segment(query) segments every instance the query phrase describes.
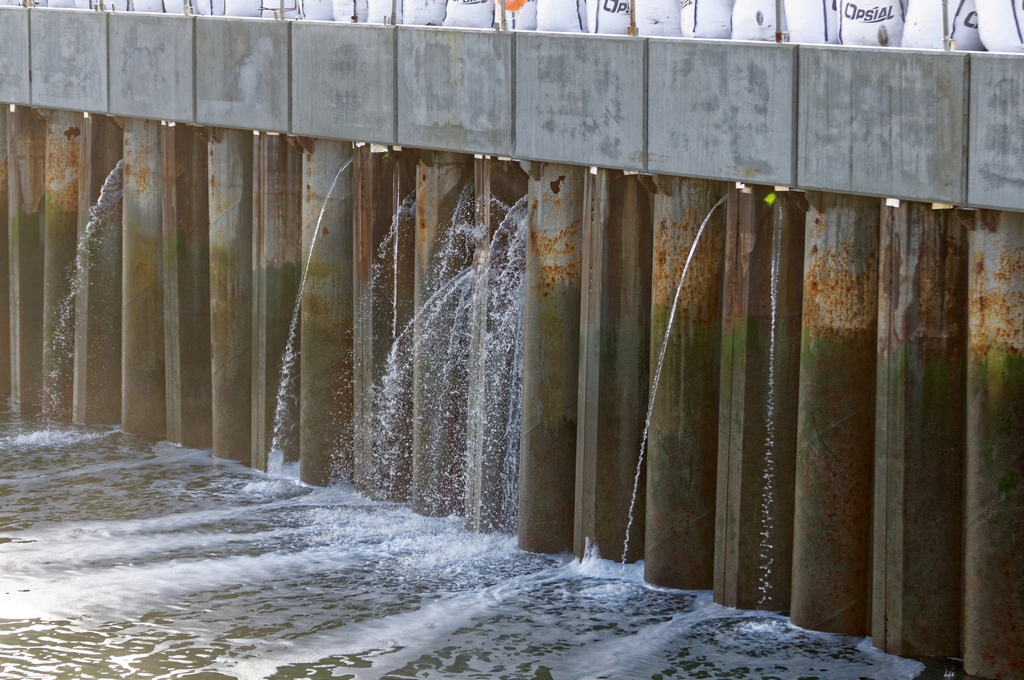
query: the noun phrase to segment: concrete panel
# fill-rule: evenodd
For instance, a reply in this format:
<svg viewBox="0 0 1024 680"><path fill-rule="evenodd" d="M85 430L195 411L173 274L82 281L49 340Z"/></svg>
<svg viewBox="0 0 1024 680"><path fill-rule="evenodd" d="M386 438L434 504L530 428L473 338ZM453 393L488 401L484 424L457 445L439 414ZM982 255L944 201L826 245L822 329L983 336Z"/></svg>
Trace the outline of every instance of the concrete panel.
<svg viewBox="0 0 1024 680"><path fill-rule="evenodd" d="M512 155L512 33L481 30L400 27L398 31L398 142L404 145L445 150L502 155Z"/></svg>
<svg viewBox="0 0 1024 680"><path fill-rule="evenodd" d="M30 104L29 58L29 11L18 7L0 7L0 103Z"/></svg>
<svg viewBox="0 0 1024 680"><path fill-rule="evenodd" d="M293 26L292 58L293 134L382 143L394 143L394 28L380 25L306 22L295 22Z"/></svg>
<svg viewBox="0 0 1024 680"><path fill-rule="evenodd" d="M648 170L653 172L791 186L795 183L795 136L797 47L793 45L697 40L650 39L649 48L649 77Z"/></svg>
<svg viewBox="0 0 1024 680"><path fill-rule="evenodd" d="M30 26L32 105L39 106L97 112L107 112L107 13L73 10L41 9L32 11Z"/></svg>
<svg viewBox="0 0 1024 680"><path fill-rule="evenodd" d="M133 13L113 13L109 19L110 87L110 113L142 118L188 122L194 121L193 100L193 41L194 19L186 16Z"/></svg>
<svg viewBox="0 0 1024 680"><path fill-rule="evenodd" d="M289 66L291 22L217 17L196 17L196 116L199 123L228 127L283 132L289 132L290 105Z"/></svg>
<svg viewBox="0 0 1024 680"><path fill-rule="evenodd" d="M799 48L799 81L798 180L800 187L959 204L966 202L966 136L968 57L966 53L804 45Z"/></svg>
<svg viewBox="0 0 1024 680"><path fill-rule="evenodd" d="M970 150L968 176L968 203L973 206L1024 211L1024 60L1021 56L1002 54L972 54L970 58L971 69L970 102Z"/></svg>
<svg viewBox="0 0 1024 680"><path fill-rule="evenodd" d="M622 37L523 32L516 35L516 155L521 158L636 170L643 168L644 40Z"/></svg>

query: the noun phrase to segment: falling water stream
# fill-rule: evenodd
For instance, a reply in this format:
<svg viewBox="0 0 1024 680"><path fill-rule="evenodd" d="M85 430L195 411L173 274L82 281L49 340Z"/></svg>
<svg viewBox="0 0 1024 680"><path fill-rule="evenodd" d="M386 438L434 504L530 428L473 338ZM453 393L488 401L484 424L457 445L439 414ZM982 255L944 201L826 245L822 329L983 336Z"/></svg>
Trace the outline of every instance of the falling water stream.
<svg viewBox="0 0 1024 680"><path fill-rule="evenodd" d="M776 344L779 268L781 256L782 219L773 220L770 295L771 321L769 347L768 385L766 403L766 429L764 459L763 486L760 510L759 555L758 572L759 606L766 606L771 598L772 569L774 565L772 554L772 510L774 506L774 495L776 447Z"/></svg>
<svg viewBox="0 0 1024 680"><path fill-rule="evenodd" d="M297 400L294 388L299 352L295 349L303 291L322 222L328 203L342 174L352 163L351 157L338 171L325 197L314 229L297 293L289 328L287 344L283 354L278 388L276 397L271 444L267 462L268 474L279 476L286 475L298 478L297 470L286 471L284 457L284 442L294 424L288 422L288 402Z"/></svg>
<svg viewBox="0 0 1024 680"><path fill-rule="evenodd" d="M701 224L695 236L684 264L673 300L655 372L653 378L643 432L636 471L634 478L621 559L624 574L627 559L631 528L634 520L634 513L642 469L649 433L649 429L659 382L668 345L685 278L703 233L715 210L727 200L728 196L724 196L713 206Z"/></svg>
<svg viewBox="0 0 1024 680"><path fill-rule="evenodd" d="M77 241L74 268L68 273L69 291L60 304L58 322L50 341L57 353L61 356L63 365L70 365L73 361L75 300L81 289L88 263L87 258L93 245L94 236L99 225L120 219L120 210L123 185L123 160L119 160L104 181L96 203L89 210L89 218ZM59 399L58 395L47 392L44 397L52 408Z"/></svg>

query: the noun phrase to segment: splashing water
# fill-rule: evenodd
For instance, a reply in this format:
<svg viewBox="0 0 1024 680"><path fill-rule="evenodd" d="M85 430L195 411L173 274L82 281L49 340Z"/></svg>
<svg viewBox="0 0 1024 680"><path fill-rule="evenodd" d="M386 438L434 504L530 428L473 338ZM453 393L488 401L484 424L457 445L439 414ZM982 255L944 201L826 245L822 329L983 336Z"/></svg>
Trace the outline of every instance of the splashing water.
<svg viewBox="0 0 1024 680"><path fill-rule="evenodd" d="M771 540L771 511L774 504L775 450L776 443L775 414L776 391L775 386L776 335L778 292L778 272L781 255L781 238L782 220L778 219L774 221L772 240L772 258L770 292L771 318L769 349L769 361L768 390L766 405L766 430L763 479L764 485L761 501L761 524L759 550L759 606L764 607L769 603L773 562L771 552L773 546Z"/></svg>
<svg viewBox="0 0 1024 680"><path fill-rule="evenodd" d="M468 533L457 518L422 518L400 504L369 502L346 484L314 488L270 478L241 464L212 458L209 452L185 449L112 430L47 424L0 409L0 441L8 454L0 458L0 676L44 680L79 678L354 678L681 678L685 677L908 680L924 670L922 664L874 650L868 640L801 630L776 613L739 611L714 604L710 593L648 587L637 564L621 580L618 565L591 552L583 561L520 552L512 535Z"/></svg>
<svg viewBox="0 0 1024 680"><path fill-rule="evenodd" d="M470 427L467 439L466 484L473 492L467 494L467 519L474 528L485 531L498 530L511 533L517 530L519 450L521 418L521 394L527 224L525 196L509 210L476 268L472 305L477 326L470 360L474 378L467 419Z"/></svg>
<svg viewBox="0 0 1024 680"><path fill-rule="evenodd" d="M68 270L69 292L60 303L57 326L50 339L56 354L61 358L57 368L50 372L51 379L59 377L60 365L68 365L73 363L75 302L84 280L86 270L89 265L87 260L98 225L115 224L120 221L120 211L123 186L123 159L118 161L105 180L95 204L89 208L89 219L78 238L74 266ZM49 386L44 395L51 412L57 410L60 396Z"/></svg>
<svg viewBox="0 0 1024 680"><path fill-rule="evenodd" d="M625 569L631 529L634 519L634 512L646 446L649 434L650 423L664 360L681 294L685 277L695 253L701 237L715 210L728 200L726 195L713 206L701 224L694 239L684 265L673 301L653 380L634 480L621 559L624 574Z"/></svg>
<svg viewBox="0 0 1024 680"><path fill-rule="evenodd" d="M421 430L433 438L425 446L453 446L463 451L463 466L443 479L443 488L430 490L438 500L456 498L461 509L469 473L479 473L473 466L485 461L486 475L500 478L499 488L493 488L480 499L489 518L481 527L514 532L517 523L519 434L521 399L522 314L525 290L526 206L525 198L510 207L492 198L492 208L504 215L488 247L476 262L470 262L475 246L488 237L474 219L472 184L462 191L449 228L440 233L435 253L424 277L442 284L393 338L383 375L373 388L372 437L378 450L377 495L394 499L407 499L409 479L401 472L410 465L412 453L412 399L414 366L417 352L431 360L421 363L421 381L432 381L437 401L419 414ZM387 242L380 247L379 258L392 249ZM480 393L471 397L465 385ZM474 346L474 334L483 341Z"/></svg>
<svg viewBox="0 0 1024 680"><path fill-rule="evenodd" d="M292 426L287 422L288 402L297 400L293 387L296 375L296 364L299 354L295 347L303 291L312 257L328 202L334 191L338 182L345 170L352 165L351 157L338 171L324 199L313 233L299 285L289 327L288 339L282 361L279 384L276 398L271 445L267 463L267 473L276 476L285 475L284 452L284 442Z"/></svg>

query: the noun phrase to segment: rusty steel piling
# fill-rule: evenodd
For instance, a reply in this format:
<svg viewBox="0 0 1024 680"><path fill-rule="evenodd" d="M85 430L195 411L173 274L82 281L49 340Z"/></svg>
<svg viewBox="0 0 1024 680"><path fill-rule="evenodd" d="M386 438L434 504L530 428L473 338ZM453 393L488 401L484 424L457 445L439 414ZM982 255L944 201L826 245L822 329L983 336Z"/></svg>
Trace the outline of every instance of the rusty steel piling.
<svg viewBox="0 0 1024 680"><path fill-rule="evenodd" d="M123 156L123 131L111 117L92 115L85 119L81 146L77 227L77 235L81 250L77 255L78 264L74 316L74 382L72 408L72 421L83 424L117 424L121 417L121 326L122 224L120 202L110 208L110 214L101 219L94 218L90 211L100 197L102 186Z"/></svg>
<svg viewBox="0 0 1024 680"><path fill-rule="evenodd" d="M983 677L1016 680L1024 678L1024 516L1024 314L1024 213L980 211L968 236L969 265L968 282L967 425L965 502L964 599L963 659L966 672Z"/></svg>
<svg viewBox="0 0 1024 680"><path fill-rule="evenodd" d="M188 447L205 448L212 446L212 415L210 297L210 220L207 164L208 158L205 128L169 124L162 126L162 171L165 359L167 440Z"/></svg>
<svg viewBox="0 0 1024 680"><path fill-rule="evenodd" d="M714 530L719 408L718 404L721 343L721 304L727 209L720 206L705 228L682 286L672 328L668 325L680 278L702 223L727 189L723 182L656 175L653 209L654 229L651 308L650 371L652 386L663 344L667 341L657 392L652 397L647 448L647 480L645 546L645 580L657 586L685 589L711 589L713 585Z"/></svg>
<svg viewBox="0 0 1024 680"><path fill-rule="evenodd" d="M573 552L579 558L595 547L604 558L622 559L634 489L648 398L651 295L652 229L652 199L637 177L612 170L601 169L586 176L584 204L577 429L576 477ZM645 483L641 469L633 510L626 560L630 563L644 557Z"/></svg>
<svg viewBox="0 0 1024 680"><path fill-rule="evenodd" d="M44 224L46 122L35 110L17 106L8 116L8 160L10 323L11 399L19 411L31 413L39 410L42 399Z"/></svg>
<svg viewBox="0 0 1024 680"><path fill-rule="evenodd" d="M471 248L462 249L454 232L459 226L456 221L465 217L458 213L464 192L472 187L474 172L471 156L442 152L423 152L418 165L416 194L415 301L413 379L413 437L411 499L413 511L428 516L443 516L461 512L464 506L464 460L466 429L465 397L467 386L458 366L449 372L436 355L442 350L429 336L431 330L424 325L428 317L423 313L427 301L465 267L469 265L472 253Z"/></svg>
<svg viewBox="0 0 1024 680"><path fill-rule="evenodd" d="M248 131L207 127L210 288L212 443L214 456L250 464L252 457L252 361L253 215L253 134Z"/></svg>
<svg viewBox="0 0 1024 680"><path fill-rule="evenodd" d="M301 375L299 456L301 481L324 486L336 479L352 481L353 463L353 390L352 386L353 336L353 244L352 144L345 142L303 138L302 258L305 280L302 284L301 318Z"/></svg>
<svg viewBox="0 0 1024 680"><path fill-rule="evenodd" d="M72 295L75 273L81 144L84 119L82 114L65 111L48 111L44 116L47 123L45 173L45 187L43 299L43 394L42 413L46 418L62 421L71 421L74 377L74 312Z"/></svg>
<svg viewBox="0 0 1024 680"><path fill-rule="evenodd" d="M864 635L869 628L870 548L878 299L879 200L872 198L810 192L805 241L804 277L794 526L792 619L795 624L809 629L851 635Z"/></svg>
<svg viewBox="0 0 1024 680"><path fill-rule="evenodd" d="M10 290L9 267L9 222L8 151L8 107L0 107L0 219L4 219L4 226L0 231L0 395L9 395L11 382L10 345Z"/></svg>
<svg viewBox="0 0 1024 680"><path fill-rule="evenodd" d="M974 213L960 210L934 210L930 204L903 201L899 207L882 207L879 256L877 366L876 387L871 628L872 643L887 652L909 656L960 656L962 517L962 485L965 427L967 284L967 223L973 223Z"/></svg>
<svg viewBox="0 0 1024 680"><path fill-rule="evenodd" d="M296 141L284 135L264 133L259 135L255 162L252 249L252 467L264 471L268 469L268 458L274 439L275 415L282 378L283 359L288 342L290 325L298 293L301 273L301 217L302 156ZM284 462L296 462L299 457L298 426L299 406L296 400L302 385L296 361L292 383L285 387L280 441ZM301 327L296 333L293 351L300 351Z"/></svg>
<svg viewBox="0 0 1024 680"><path fill-rule="evenodd" d="M716 603L737 608L787 610L791 587L793 492L799 364L799 349L806 201L800 192L775 191L770 187L753 185L742 188L730 187L727 207L720 372L713 592Z"/></svg>
<svg viewBox="0 0 1024 680"><path fill-rule="evenodd" d="M528 228L524 329L519 499L519 547L526 551L552 554L570 551L573 547L580 315L585 168L551 163L529 163Z"/></svg>
<svg viewBox="0 0 1024 680"><path fill-rule="evenodd" d="M132 118L125 120L124 135L123 251L122 268L122 427L125 432L157 437L164 436L166 431L165 366L163 308L163 250L160 122Z"/></svg>
<svg viewBox="0 0 1024 680"><path fill-rule="evenodd" d="M354 440L353 465L354 484L357 490L373 498L403 502L409 500L411 479L412 429L408 421L399 423L395 431L381 432L375 420L374 403L374 386L379 385L387 370L388 357L394 343L413 319L415 218L413 206L417 173L415 160L394 149L386 153L371 153L371 145L365 144L353 149L354 255L353 385ZM395 405L396 411L412 414L411 391L392 396L401 403Z"/></svg>

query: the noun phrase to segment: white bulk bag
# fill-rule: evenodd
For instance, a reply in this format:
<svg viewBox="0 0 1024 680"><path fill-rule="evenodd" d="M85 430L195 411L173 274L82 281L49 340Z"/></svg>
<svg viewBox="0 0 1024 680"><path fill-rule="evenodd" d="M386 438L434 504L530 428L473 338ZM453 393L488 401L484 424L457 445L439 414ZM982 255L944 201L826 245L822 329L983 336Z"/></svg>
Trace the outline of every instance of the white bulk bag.
<svg viewBox="0 0 1024 680"><path fill-rule="evenodd" d="M1024 9L1021 5L1022 0L976 0L980 38L986 49L990 51L1009 52L1024 52Z"/></svg>
<svg viewBox="0 0 1024 680"><path fill-rule="evenodd" d="M775 41L776 5L774 0L735 0L732 15L732 30L731 39L736 40Z"/></svg>
<svg viewBox="0 0 1024 680"><path fill-rule="evenodd" d="M302 12L302 17L307 20L324 21L335 21L333 4L333 0L302 0L301 6ZM345 16L345 21L351 16Z"/></svg>
<svg viewBox="0 0 1024 680"><path fill-rule="evenodd" d="M452 27L477 28L490 28L494 25L495 15L495 8L493 0L447 0L443 26Z"/></svg>
<svg viewBox="0 0 1024 680"><path fill-rule="evenodd" d="M639 34L643 36L668 37L682 37L682 29L681 8L679 0L635 0L636 6L636 18Z"/></svg>
<svg viewBox="0 0 1024 680"><path fill-rule="evenodd" d="M352 16L358 12L353 1L354 0L332 0L332 14L335 21L344 22L348 23L353 21ZM365 15L357 20L364 24L366 20Z"/></svg>
<svg viewBox="0 0 1024 680"><path fill-rule="evenodd" d="M943 49L942 0L911 0L908 4L901 46L910 48ZM983 50L978 31L978 24L974 0L949 0L947 8L950 37L957 41L957 50Z"/></svg>
<svg viewBox="0 0 1024 680"><path fill-rule="evenodd" d="M630 23L629 0L593 0L587 3L587 21L590 33L621 35L627 35Z"/></svg>
<svg viewBox="0 0 1024 680"><path fill-rule="evenodd" d="M530 0L519 5L519 9L515 11L511 24L512 28L516 30L526 30L528 31L537 30L537 0ZM513 2L509 2L508 6L513 6Z"/></svg>
<svg viewBox="0 0 1024 680"><path fill-rule="evenodd" d="M224 16L249 17L261 17L261 0L224 0ZM267 0L272 2L275 0Z"/></svg>
<svg viewBox="0 0 1024 680"><path fill-rule="evenodd" d="M840 0L839 25L839 38L841 44L852 45L894 47L901 47L905 10L901 0Z"/></svg>
<svg viewBox="0 0 1024 680"><path fill-rule="evenodd" d="M385 23L385 19L389 20L391 19L393 7L396 13L396 24L403 24L403 0L367 0L367 15L366 22L380 24Z"/></svg>
<svg viewBox="0 0 1024 680"><path fill-rule="evenodd" d="M204 15L223 16L225 11L224 4L225 0L190 0L193 11L197 14Z"/></svg>
<svg viewBox="0 0 1024 680"><path fill-rule="evenodd" d="M825 44L835 44L839 43L838 30L838 8L839 0L785 0L785 8L787 24L786 28L791 42L800 43Z"/></svg>
<svg viewBox="0 0 1024 680"><path fill-rule="evenodd" d="M681 32L684 37L729 39L732 33L732 24L733 0L681 0Z"/></svg>
<svg viewBox="0 0 1024 680"><path fill-rule="evenodd" d="M403 18L401 23L406 25L439 26L443 24L446 11L446 0L405 0L403 10Z"/></svg>
<svg viewBox="0 0 1024 680"><path fill-rule="evenodd" d="M130 11L157 13L164 13L165 9L163 0L132 0L129 4ZM173 3L175 0L171 0Z"/></svg>
<svg viewBox="0 0 1024 680"><path fill-rule="evenodd" d="M48 0L47 6L53 8L61 8L72 9L76 7L74 0Z"/></svg>
<svg viewBox="0 0 1024 680"><path fill-rule="evenodd" d="M562 32L587 32L587 6L585 0L537 0L537 30L541 31Z"/></svg>

